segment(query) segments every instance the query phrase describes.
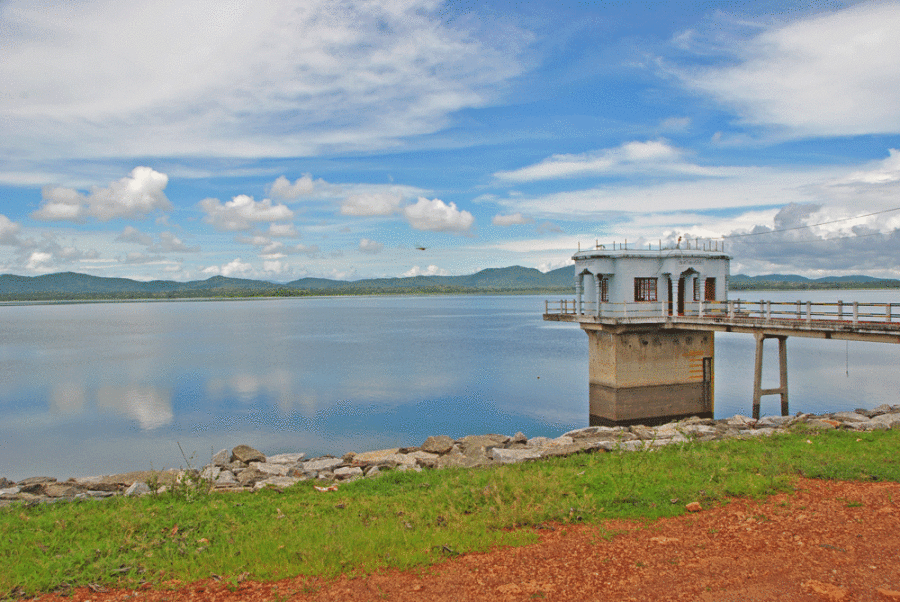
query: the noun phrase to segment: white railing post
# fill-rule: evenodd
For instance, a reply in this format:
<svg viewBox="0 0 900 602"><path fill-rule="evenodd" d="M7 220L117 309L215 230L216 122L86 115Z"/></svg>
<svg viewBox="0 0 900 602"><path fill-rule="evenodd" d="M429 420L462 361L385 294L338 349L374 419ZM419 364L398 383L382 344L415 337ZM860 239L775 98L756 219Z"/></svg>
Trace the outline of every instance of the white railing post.
<svg viewBox="0 0 900 602"><path fill-rule="evenodd" d="M886 308L886 320L887 322L891 322L892 318L891 313L891 303L887 303L885 304Z"/></svg>
<svg viewBox="0 0 900 602"><path fill-rule="evenodd" d="M801 308L802 301L798 300L796 303L796 310L797 318L799 321L802 317Z"/></svg>
<svg viewBox="0 0 900 602"><path fill-rule="evenodd" d="M549 301L547 300L545 300L545 308L544 315L549 314Z"/></svg>
<svg viewBox="0 0 900 602"><path fill-rule="evenodd" d="M838 320L841 321L843 320L843 302L839 299L837 303L838 311Z"/></svg>
<svg viewBox="0 0 900 602"><path fill-rule="evenodd" d="M806 304L806 321L808 325L811 324L812 319L811 304L812 306L811 301L807 301Z"/></svg>
<svg viewBox="0 0 900 602"><path fill-rule="evenodd" d="M858 301L854 301L853 304L853 323L857 325L859 318L859 307L858 309L859 304Z"/></svg>
<svg viewBox="0 0 900 602"><path fill-rule="evenodd" d="M698 303L698 318L703 318L704 316L704 302L701 298Z"/></svg>
<svg viewBox="0 0 900 602"><path fill-rule="evenodd" d="M765 318L767 322L771 320L771 301L766 301Z"/></svg>
<svg viewBox="0 0 900 602"><path fill-rule="evenodd" d="M729 300L728 302L727 300L727 307L728 315L729 319L734 319L735 315L734 301Z"/></svg>

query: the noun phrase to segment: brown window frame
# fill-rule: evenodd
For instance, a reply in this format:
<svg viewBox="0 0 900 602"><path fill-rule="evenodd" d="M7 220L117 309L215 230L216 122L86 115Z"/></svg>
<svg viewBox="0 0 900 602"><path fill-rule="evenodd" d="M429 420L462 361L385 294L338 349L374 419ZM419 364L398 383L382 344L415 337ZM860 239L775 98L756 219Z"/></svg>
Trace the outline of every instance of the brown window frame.
<svg viewBox="0 0 900 602"><path fill-rule="evenodd" d="M634 302L655 302L659 299L657 293L658 287L658 278L654 277L648 278L636 278L634 280Z"/></svg>
<svg viewBox="0 0 900 602"><path fill-rule="evenodd" d="M608 287L609 280L605 277L600 277L601 302L605 303L609 302L609 285Z"/></svg>

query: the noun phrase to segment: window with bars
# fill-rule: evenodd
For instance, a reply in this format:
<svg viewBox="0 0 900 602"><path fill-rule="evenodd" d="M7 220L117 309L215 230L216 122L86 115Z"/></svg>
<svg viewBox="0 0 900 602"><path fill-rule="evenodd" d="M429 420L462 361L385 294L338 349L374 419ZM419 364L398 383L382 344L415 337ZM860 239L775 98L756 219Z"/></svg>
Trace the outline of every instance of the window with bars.
<svg viewBox="0 0 900 602"><path fill-rule="evenodd" d="M657 301L657 278L634 278L634 300L637 302L648 302Z"/></svg>
<svg viewBox="0 0 900 602"><path fill-rule="evenodd" d="M715 292L716 286L716 278L707 278L705 282L704 301L714 301L716 298Z"/></svg>
<svg viewBox="0 0 900 602"><path fill-rule="evenodd" d="M607 278L601 276L600 280L601 296L601 302L605 303L609 302L608 285L609 282Z"/></svg>

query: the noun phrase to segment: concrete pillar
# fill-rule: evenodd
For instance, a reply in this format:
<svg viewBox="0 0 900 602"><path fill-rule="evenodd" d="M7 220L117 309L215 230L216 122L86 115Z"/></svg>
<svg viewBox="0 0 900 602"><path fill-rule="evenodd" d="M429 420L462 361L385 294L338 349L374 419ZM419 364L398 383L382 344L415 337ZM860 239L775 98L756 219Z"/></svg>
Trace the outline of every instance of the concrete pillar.
<svg viewBox="0 0 900 602"><path fill-rule="evenodd" d="M759 419L761 408L761 396L779 394L781 401L781 415L786 417L789 413L787 356L786 345L787 336L773 335L767 335L758 331L755 335L756 341L756 349L754 375L754 390L752 404L753 419ZM777 338L779 343L779 388L762 389L761 385L762 377L764 341L769 338Z"/></svg>
<svg viewBox="0 0 900 602"><path fill-rule="evenodd" d="M582 314L583 282L584 274L577 274L575 283L576 301L576 314Z"/></svg>
<svg viewBox="0 0 900 602"><path fill-rule="evenodd" d="M672 420L691 416L712 417L714 408L714 375L713 371L714 333L705 331L675 330L649 327L644 329L623 331L605 330L594 325L583 324L589 340L589 392L590 404L589 419L591 425L661 424Z"/></svg>

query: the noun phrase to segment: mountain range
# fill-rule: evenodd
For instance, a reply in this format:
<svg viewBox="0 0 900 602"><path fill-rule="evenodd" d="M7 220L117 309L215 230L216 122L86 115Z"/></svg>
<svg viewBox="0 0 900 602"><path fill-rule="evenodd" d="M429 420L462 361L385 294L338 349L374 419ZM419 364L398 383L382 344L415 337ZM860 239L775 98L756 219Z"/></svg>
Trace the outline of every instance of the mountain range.
<svg viewBox="0 0 900 602"><path fill-rule="evenodd" d="M218 296L287 296L313 294L437 293L496 292L566 292L573 288L573 273L571 265L545 273L533 268L513 266L504 268L490 268L465 276L425 276L367 279L352 281L333 280L321 278L304 278L284 283L216 276L203 280L183 282L159 280L145 282L124 278L109 278L71 272L49 274L31 277L6 274L0 276L0 300L25 300L111 298L160 298Z"/></svg>
<svg viewBox="0 0 900 602"><path fill-rule="evenodd" d="M519 266L503 268L489 268L467 276L424 276L368 279L347 281L318 278L304 278L285 283L217 276L202 280L184 282L159 280L145 282L124 278L101 277L71 272L34 276L0 275L0 300L106 299L246 296L294 296L332 294L427 293L512 293L541 292L565 294L574 293L574 275L572 265L547 272ZM739 274L730 276L729 287L734 290L763 289L872 288L900 288L900 280L855 275L812 279L797 275L774 274L755 276Z"/></svg>

